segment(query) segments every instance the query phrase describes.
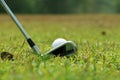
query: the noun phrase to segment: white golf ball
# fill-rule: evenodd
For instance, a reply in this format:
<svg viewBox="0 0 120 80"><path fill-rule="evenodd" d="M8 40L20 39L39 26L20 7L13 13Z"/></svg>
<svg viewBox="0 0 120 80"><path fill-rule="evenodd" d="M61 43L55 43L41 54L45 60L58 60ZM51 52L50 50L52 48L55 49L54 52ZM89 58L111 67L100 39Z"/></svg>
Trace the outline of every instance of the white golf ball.
<svg viewBox="0 0 120 80"><path fill-rule="evenodd" d="M66 41L66 40L62 38L59 38L55 40L54 41L52 44L52 48L55 48L62 44L63 44L68 41Z"/></svg>

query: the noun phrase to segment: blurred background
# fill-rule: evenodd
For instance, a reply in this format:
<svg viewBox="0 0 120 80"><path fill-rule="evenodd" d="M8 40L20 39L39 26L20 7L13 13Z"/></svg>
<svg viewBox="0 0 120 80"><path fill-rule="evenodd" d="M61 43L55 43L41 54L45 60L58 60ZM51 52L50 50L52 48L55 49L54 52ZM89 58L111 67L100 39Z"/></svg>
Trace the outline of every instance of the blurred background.
<svg viewBox="0 0 120 80"><path fill-rule="evenodd" d="M96 13L101 13L105 14L107 13L112 14L116 14L120 13L120 0L6 0L11 9L16 13L31 14L78 14L93 13L91 14ZM1 6L0 7L0 13L5 13L5 12Z"/></svg>

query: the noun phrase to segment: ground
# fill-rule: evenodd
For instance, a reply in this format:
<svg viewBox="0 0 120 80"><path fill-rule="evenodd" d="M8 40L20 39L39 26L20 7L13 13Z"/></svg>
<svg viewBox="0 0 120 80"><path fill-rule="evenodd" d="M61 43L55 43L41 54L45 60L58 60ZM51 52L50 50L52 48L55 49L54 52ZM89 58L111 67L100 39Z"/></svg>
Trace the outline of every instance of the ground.
<svg viewBox="0 0 120 80"><path fill-rule="evenodd" d="M13 61L4 60L4 61L0 59L0 80L34 80L32 79L39 80L119 80L120 78L120 32L120 15L89 15L85 14L87 15L17 15L17 16L21 22L24 26L24 27L41 50L42 54L51 49L51 45L53 41L57 38L65 38L65 39L74 41L77 45L78 49L78 54L73 57L68 58L64 57L55 57L51 56L48 58L42 58L39 56L34 54L34 53L28 45L25 39L19 30L16 26L12 21L8 15L0 15L0 52L6 51L12 53L14 56L15 60Z"/></svg>

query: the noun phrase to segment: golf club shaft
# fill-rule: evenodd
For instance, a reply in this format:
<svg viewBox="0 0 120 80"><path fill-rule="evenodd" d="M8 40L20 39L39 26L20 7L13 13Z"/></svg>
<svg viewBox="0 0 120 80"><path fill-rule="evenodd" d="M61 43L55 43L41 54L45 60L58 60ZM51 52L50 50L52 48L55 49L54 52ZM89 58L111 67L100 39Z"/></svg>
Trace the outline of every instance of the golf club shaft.
<svg viewBox="0 0 120 80"><path fill-rule="evenodd" d="M1 5L2 5L5 10L10 16L15 23L19 29L23 34L24 36L27 40L27 41L32 49L38 54L40 55L40 51L38 47L32 40L28 34L25 30L22 25L13 13L4 0L0 0Z"/></svg>

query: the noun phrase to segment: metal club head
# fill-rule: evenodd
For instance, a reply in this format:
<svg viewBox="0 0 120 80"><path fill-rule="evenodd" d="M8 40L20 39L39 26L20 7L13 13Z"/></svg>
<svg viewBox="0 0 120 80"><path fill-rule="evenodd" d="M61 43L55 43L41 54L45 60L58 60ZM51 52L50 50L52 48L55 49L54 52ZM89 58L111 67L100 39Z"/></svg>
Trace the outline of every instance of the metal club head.
<svg viewBox="0 0 120 80"><path fill-rule="evenodd" d="M53 47L51 50L46 53L47 54L52 54L56 56L62 56L60 57L65 56L70 56L76 53L77 53L77 48L76 44L72 41L62 41L64 42L59 42L61 43L57 44L57 46ZM53 43L54 45L55 40ZM59 40L58 39L58 41L59 41Z"/></svg>

